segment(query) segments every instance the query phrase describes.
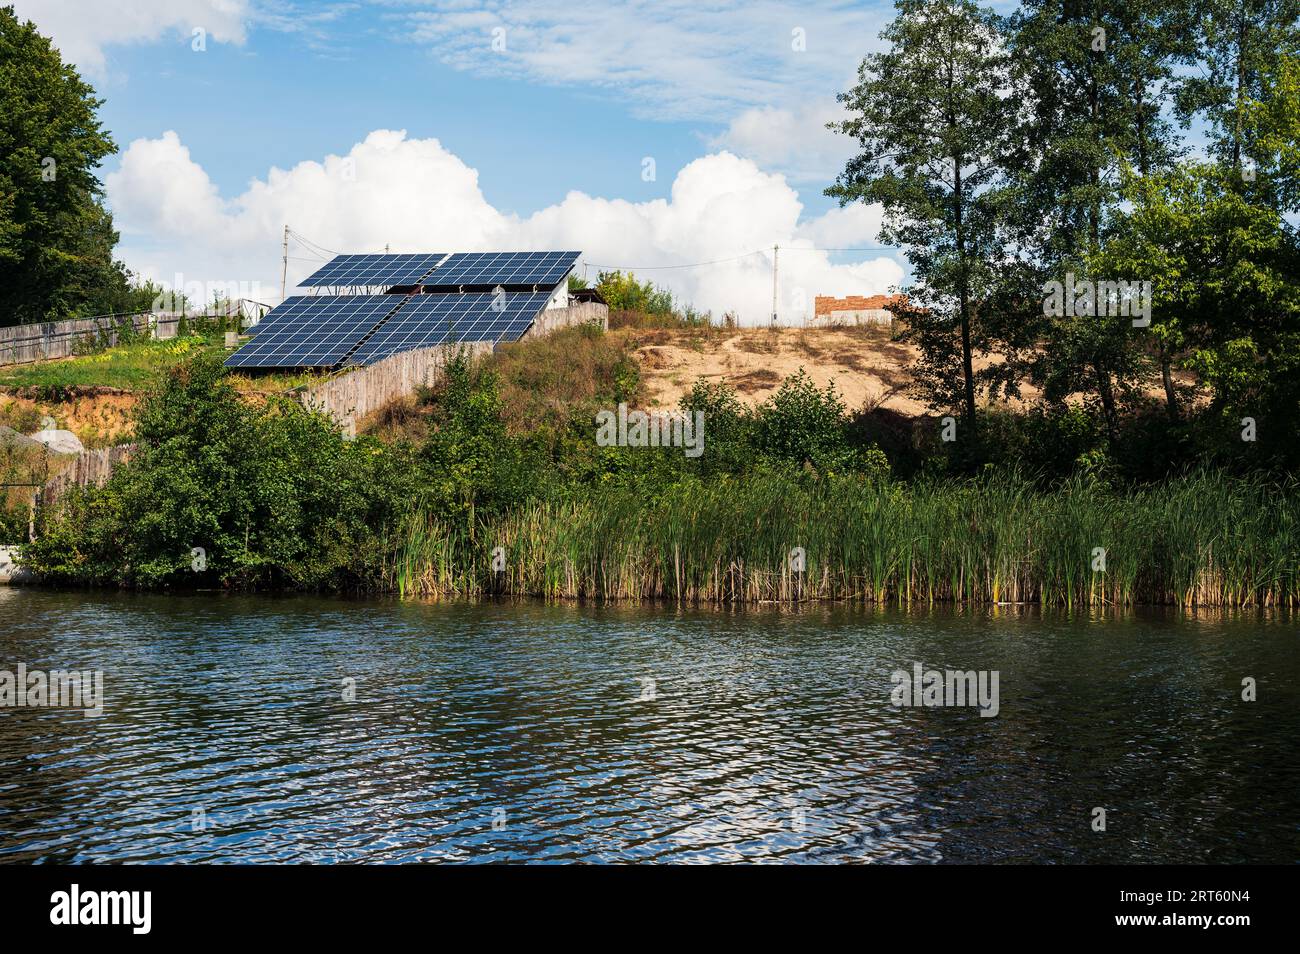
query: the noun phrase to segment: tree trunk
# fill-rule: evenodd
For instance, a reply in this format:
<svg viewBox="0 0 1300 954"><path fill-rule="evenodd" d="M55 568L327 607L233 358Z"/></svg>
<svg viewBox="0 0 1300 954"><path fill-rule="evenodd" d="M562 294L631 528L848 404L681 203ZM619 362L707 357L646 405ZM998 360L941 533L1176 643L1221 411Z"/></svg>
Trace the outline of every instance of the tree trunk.
<svg viewBox="0 0 1300 954"><path fill-rule="evenodd" d="M1118 435L1117 420L1118 416L1112 381L1108 372L1097 368L1096 372L1099 395L1102 403L1109 442L1113 445L1117 443Z"/></svg>
<svg viewBox="0 0 1300 954"><path fill-rule="evenodd" d="M1144 178L1149 172L1149 159L1146 141L1146 129L1144 95L1145 81L1139 77L1135 82L1136 90L1136 126L1138 153L1138 162L1140 173Z"/></svg>
<svg viewBox="0 0 1300 954"><path fill-rule="evenodd" d="M1162 376L1167 405L1167 409L1170 420L1175 423L1179 421L1180 417L1177 395L1171 373L1171 357L1162 350L1161 361Z"/></svg>
<svg viewBox="0 0 1300 954"><path fill-rule="evenodd" d="M958 283L962 348L963 355L964 415L969 425L974 426L976 414L971 337L970 311L967 278L963 216L963 184L961 172L961 156L954 156L954 217L959 268Z"/></svg>
<svg viewBox="0 0 1300 954"><path fill-rule="evenodd" d="M1236 57L1237 75L1236 94L1234 108L1234 124L1232 154L1234 168L1240 169L1242 148L1242 111L1246 82L1245 75L1246 15L1243 9L1239 13Z"/></svg>
<svg viewBox="0 0 1300 954"><path fill-rule="evenodd" d="M1094 155L1090 173L1090 182L1093 192L1089 214L1089 229L1093 250L1100 246L1099 235L1099 222L1101 213L1100 176L1099 159ZM1092 123L1092 132L1099 142L1102 137L1099 128L1100 118L1099 95L1095 77L1091 77L1089 88L1090 111Z"/></svg>

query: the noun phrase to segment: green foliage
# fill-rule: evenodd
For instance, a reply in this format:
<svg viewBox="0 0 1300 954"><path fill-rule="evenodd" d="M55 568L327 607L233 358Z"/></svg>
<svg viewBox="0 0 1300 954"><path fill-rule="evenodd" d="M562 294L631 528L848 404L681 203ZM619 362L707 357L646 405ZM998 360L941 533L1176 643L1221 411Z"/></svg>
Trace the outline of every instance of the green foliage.
<svg viewBox="0 0 1300 954"><path fill-rule="evenodd" d="M842 466L846 459L845 407L832 384L819 391L802 369L793 376L785 380L780 387L758 411L755 432L756 446L762 452L772 457L800 465L805 464L821 469Z"/></svg>
<svg viewBox="0 0 1300 954"><path fill-rule="evenodd" d="M101 101L34 26L17 18L11 6L0 8L0 314L7 325L113 312L129 295L129 275L111 256L118 237L109 214L99 203L102 189L95 172L105 157L114 153L116 147L95 116Z"/></svg>
<svg viewBox="0 0 1300 954"><path fill-rule="evenodd" d="M611 313L610 328L630 326L655 327L705 326L711 324L711 315L697 311L692 306L678 302L670 290L657 286L649 280L639 281L633 274L615 271L599 273L596 287L608 305Z"/></svg>
<svg viewBox="0 0 1300 954"><path fill-rule="evenodd" d="M612 311L630 311L643 312L650 315L672 315L675 310L674 298L670 291L659 288L649 281L638 281L632 273L625 274L620 271L599 273L596 287Z"/></svg>
<svg viewBox="0 0 1300 954"><path fill-rule="evenodd" d="M26 541L28 532L30 511L28 507L19 504L13 505L0 506L0 541L10 545Z"/></svg>
<svg viewBox="0 0 1300 954"><path fill-rule="evenodd" d="M123 584L142 587L197 586L344 588L373 585L382 567L385 533L397 529L408 509L411 489L409 462L369 440L346 441L332 421L281 398L257 409L240 401L215 359L199 359L173 369L162 388L142 405L136 428L138 450L128 463L116 469L105 487L72 493L63 508L43 513L37 540L23 551L27 564L53 581ZM201 569L194 562L195 547L204 552Z"/></svg>
<svg viewBox="0 0 1300 954"><path fill-rule="evenodd" d="M425 509L438 519L473 528L477 519L499 515L528 497L535 484L539 461L530 459L523 443L506 433L498 379L493 372L475 366L468 352L461 351L448 364L443 381L431 396L435 406L434 429L418 454L423 476L421 501Z"/></svg>
<svg viewBox="0 0 1300 954"><path fill-rule="evenodd" d="M1269 201L1263 183L1250 184L1237 172L1213 163L1184 163L1164 174L1131 178L1124 193L1132 205L1109 242L1096 256L1097 270L1122 277L1145 276L1155 289L1150 331L1116 328L1112 340L1125 346L1129 355L1140 356L1144 347L1137 334L1147 337L1158 362L1195 369L1214 393L1215 404L1238 415L1271 416L1285 410L1273 424L1291 435L1300 436L1292 409L1300 407L1300 386L1295 375L1300 366L1300 244ZM1172 418L1180 416L1173 394L1167 395Z"/></svg>

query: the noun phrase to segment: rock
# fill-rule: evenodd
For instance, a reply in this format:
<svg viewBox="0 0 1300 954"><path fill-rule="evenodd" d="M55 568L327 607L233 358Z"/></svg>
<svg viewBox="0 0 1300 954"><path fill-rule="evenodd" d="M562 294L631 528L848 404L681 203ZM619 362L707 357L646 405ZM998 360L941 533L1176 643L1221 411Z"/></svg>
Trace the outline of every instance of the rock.
<svg viewBox="0 0 1300 954"><path fill-rule="evenodd" d="M7 448L45 448L44 444L22 434L8 426L0 425L0 447Z"/></svg>
<svg viewBox="0 0 1300 954"><path fill-rule="evenodd" d="M30 437L56 453L77 454L84 452L84 448L77 436L68 430L48 429L33 433Z"/></svg>
<svg viewBox="0 0 1300 954"><path fill-rule="evenodd" d="M19 548L16 544L11 546L0 546L0 585L15 584L35 581L36 575L25 569L18 567L16 561Z"/></svg>

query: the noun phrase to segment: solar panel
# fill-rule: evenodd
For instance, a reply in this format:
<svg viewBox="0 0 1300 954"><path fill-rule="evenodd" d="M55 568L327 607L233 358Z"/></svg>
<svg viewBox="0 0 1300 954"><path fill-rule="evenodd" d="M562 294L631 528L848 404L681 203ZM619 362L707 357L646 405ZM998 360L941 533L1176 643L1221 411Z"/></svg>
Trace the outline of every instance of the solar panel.
<svg viewBox="0 0 1300 954"><path fill-rule="evenodd" d="M492 288L497 286L553 288L561 281L577 261L581 252L483 252L483 253L454 253L441 265L419 282L427 287L452 288L475 286Z"/></svg>
<svg viewBox="0 0 1300 954"><path fill-rule="evenodd" d="M349 363L367 365L398 352L457 342L518 340L549 300L549 293L506 292L502 293L430 294L414 296L391 318L352 356Z"/></svg>
<svg viewBox="0 0 1300 954"><path fill-rule="evenodd" d="M355 254L339 255L298 285L302 287L337 286L387 286L415 284L445 257L445 253L426 254Z"/></svg>
<svg viewBox="0 0 1300 954"><path fill-rule="evenodd" d="M223 362L228 367L331 367L341 362L363 337L407 299L397 295L368 295L364 296L294 296L269 311L258 324L256 336Z"/></svg>

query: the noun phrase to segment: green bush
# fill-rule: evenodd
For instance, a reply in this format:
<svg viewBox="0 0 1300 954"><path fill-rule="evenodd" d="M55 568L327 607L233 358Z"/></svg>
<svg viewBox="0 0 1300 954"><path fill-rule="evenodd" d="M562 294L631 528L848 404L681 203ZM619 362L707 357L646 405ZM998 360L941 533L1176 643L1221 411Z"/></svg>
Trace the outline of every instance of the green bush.
<svg viewBox="0 0 1300 954"><path fill-rule="evenodd" d="M198 586L349 588L375 585L382 570L386 534L396 531L409 509L412 470L399 459L400 453L368 440L347 441L332 421L288 399L276 399L258 409L241 402L215 359L199 359L172 370L161 389L144 402L137 421L138 452L102 487L72 492L62 507L43 513L36 541L23 550L27 565L56 582L115 583L141 587Z"/></svg>

